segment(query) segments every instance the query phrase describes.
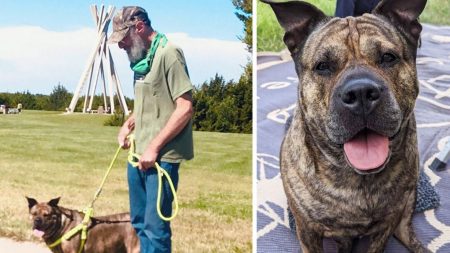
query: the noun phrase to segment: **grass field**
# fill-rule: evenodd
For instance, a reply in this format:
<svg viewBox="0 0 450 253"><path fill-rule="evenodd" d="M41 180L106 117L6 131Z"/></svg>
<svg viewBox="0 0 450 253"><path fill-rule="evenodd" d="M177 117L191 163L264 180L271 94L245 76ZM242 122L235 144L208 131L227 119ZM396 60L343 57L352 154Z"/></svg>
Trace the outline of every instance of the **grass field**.
<svg viewBox="0 0 450 253"><path fill-rule="evenodd" d="M31 237L31 224L28 219L28 210L25 195L34 197L39 201L46 201L61 195L60 205L79 210L90 202L117 148L116 139L118 128L102 126L106 116L98 115L63 115L59 113L38 111L25 111L19 115L0 115L0 134L2 143L0 147L0 219L2 223L0 227L0 235L20 240L37 240ZM252 185L251 152L252 140L251 135L202 132L194 132L195 159L182 164L180 171L180 178L178 194L180 209L179 213L172 223L174 252L251 252L252 226ZM95 206L95 214L100 215L128 211L129 207L125 165L126 152L122 151Z"/></svg>
<svg viewBox="0 0 450 253"><path fill-rule="evenodd" d="M257 7L257 51L279 51L286 47L285 46L282 39L284 32L278 23L274 14L270 6L259 1L258 0ZM420 18L421 22L439 25L450 25L450 0L428 0L426 7ZM305 0L316 6L330 16L334 14L336 0Z"/></svg>

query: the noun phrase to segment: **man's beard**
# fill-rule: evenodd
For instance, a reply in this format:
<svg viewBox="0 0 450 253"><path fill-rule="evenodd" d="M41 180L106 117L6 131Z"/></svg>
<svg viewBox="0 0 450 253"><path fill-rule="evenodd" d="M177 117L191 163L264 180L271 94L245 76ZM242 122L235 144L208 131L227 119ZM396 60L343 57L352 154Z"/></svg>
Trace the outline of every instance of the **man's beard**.
<svg viewBox="0 0 450 253"><path fill-rule="evenodd" d="M131 64L135 64L144 59L147 53L147 49L145 45L144 40L134 32L131 32L129 35L132 42L132 44L130 48L126 51L130 62Z"/></svg>

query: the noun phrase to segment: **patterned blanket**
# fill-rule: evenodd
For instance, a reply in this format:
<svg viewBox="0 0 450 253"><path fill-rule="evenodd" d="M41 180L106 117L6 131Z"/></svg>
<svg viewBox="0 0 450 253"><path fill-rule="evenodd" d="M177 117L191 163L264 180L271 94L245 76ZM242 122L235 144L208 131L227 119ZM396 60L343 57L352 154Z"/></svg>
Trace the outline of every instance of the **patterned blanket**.
<svg viewBox="0 0 450 253"><path fill-rule="evenodd" d="M289 216L287 210L287 204L279 174L279 161L278 157L280 145L284 134L286 121L292 114L296 104L298 79L295 72L293 62L287 54L283 53L264 53L258 54L257 65L257 197L257 252L261 253L284 252L288 253L301 251L295 234L289 225ZM440 204L438 208L415 214L413 221L415 230L423 244L433 252L450 252L450 200L448 196L450 192L450 162L444 171L432 171L429 167L434 158L450 139L450 27L439 27L425 24L422 33L422 47L418 50L417 65L420 84L420 93L416 104L415 113L417 122L419 147L421 168L431 184L441 197ZM391 238L386 249L388 253L399 253L408 252L396 239ZM336 252L336 246L332 240L325 240L324 244L325 252ZM357 245L357 252L363 252L364 241Z"/></svg>

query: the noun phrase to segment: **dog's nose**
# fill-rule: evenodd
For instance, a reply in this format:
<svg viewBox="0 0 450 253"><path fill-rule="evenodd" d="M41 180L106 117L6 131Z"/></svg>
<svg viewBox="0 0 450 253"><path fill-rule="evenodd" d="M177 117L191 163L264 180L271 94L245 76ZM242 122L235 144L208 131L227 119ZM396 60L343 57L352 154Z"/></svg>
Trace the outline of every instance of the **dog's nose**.
<svg viewBox="0 0 450 253"><path fill-rule="evenodd" d="M34 225L37 226L38 226L42 225L43 221L42 218L38 217L34 220Z"/></svg>
<svg viewBox="0 0 450 253"><path fill-rule="evenodd" d="M366 116L370 114L377 106L380 103L383 91L384 91L383 87L375 82L375 81L368 78L359 78L357 79L353 79L344 84L344 86L341 91L340 98L342 103L345 108L349 110L354 114L360 116Z"/></svg>

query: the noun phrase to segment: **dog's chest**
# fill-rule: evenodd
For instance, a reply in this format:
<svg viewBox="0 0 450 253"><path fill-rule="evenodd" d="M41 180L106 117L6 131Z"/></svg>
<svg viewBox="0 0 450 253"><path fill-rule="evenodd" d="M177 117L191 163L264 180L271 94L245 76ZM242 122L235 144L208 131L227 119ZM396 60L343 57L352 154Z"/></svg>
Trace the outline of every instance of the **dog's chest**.
<svg viewBox="0 0 450 253"><path fill-rule="evenodd" d="M389 206L389 204L384 202L379 202L370 204L363 198L357 198L353 197L352 201L343 199L339 202L332 204L321 202L311 203L298 207L301 213L299 218L306 220L313 229L322 233L327 237L340 237L345 236L356 237L371 234L384 229L392 221L398 219L399 207Z"/></svg>
<svg viewBox="0 0 450 253"><path fill-rule="evenodd" d="M300 213L300 217L307 220L316 227L317 230L323 232L325 236L349 236L353 237L371 234L384 229L392 223L397 221L401 216L405 201L405 194L388 187L375 190L369 190L365 189L357 190L350 188L336 188L315 182L314 186L306 184L301 192L297 197L296 206Z"/></svg>

